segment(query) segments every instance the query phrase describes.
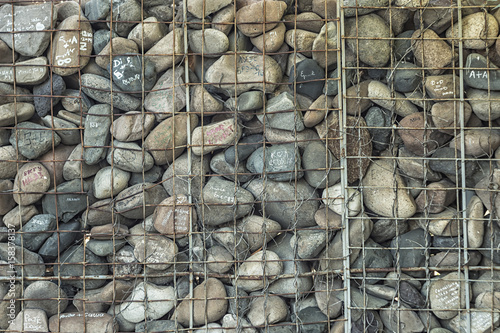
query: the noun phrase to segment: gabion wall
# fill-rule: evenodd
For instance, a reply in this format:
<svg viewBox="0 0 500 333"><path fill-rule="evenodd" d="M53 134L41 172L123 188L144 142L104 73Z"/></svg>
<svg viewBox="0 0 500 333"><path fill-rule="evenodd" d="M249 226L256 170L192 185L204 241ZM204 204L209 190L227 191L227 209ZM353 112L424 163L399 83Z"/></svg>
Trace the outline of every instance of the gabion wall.
<svg viewBox="0 0 500 333"><path fill-rule="evenodd" d="M498 204L500 137L500 86L499 1L467 0L234 0L96 0L60 1L0 0L0 330L12 332L333 332L475 333L500 332L500 229Z"/></svg>

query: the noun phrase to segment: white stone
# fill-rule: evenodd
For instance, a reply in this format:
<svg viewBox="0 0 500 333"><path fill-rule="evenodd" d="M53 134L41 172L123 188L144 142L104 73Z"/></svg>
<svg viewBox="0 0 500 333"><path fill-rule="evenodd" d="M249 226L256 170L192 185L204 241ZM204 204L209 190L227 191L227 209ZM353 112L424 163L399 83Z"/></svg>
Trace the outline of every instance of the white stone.
<svg viewBox="0 0 500 333"><path fill-rule="evenodd" d="M174 306L176 297L174 289L172 286L160 286L150 283L140 282L134 289L128 300L121 305L119 309L124 319L134 323L138 323L147 319L159 319L169 312Z"/></svg>
<svg viewBox="0 0 500 333"><path fill-rule="evenodd" d="M345 203L344 196L344 190L340 182L324 190L322 195L323 201L327 207L328 207L337 214L342 215ZM360 213L361 209L361 193L357 190L352 188L348 188L347 191L348 199L347 208L348 212L348 216L356 216Z"/></svg>

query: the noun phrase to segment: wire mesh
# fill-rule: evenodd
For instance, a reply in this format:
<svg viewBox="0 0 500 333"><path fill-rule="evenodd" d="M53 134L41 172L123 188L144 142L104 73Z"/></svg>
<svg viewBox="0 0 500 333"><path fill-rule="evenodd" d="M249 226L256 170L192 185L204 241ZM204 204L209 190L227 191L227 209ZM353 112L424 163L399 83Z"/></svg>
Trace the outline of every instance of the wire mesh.
<svg viewBox="0 0 500 333"><path fill-rule="evenodd" d="M113 0L46 1L0 0L0 260L0 330L10 332L451 332L499 332L499 315L497 190L500 183L497 164L500 135L498 129L499 14L496 1L405 0L353 1L313 0Z"/></svg>

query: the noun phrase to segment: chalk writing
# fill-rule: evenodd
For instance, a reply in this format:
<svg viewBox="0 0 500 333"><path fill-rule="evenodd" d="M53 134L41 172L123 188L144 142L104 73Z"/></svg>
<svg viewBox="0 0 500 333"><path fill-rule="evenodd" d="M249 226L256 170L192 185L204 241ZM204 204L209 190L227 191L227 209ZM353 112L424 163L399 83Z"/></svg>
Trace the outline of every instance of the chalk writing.
<svg viewBox="0 0 500 333"><path fill-rule="evenodd" d="M487 71L470 71L469 76L469 78L484 79L488 79L488 75Z"/></svg>
<svg viewBox="0 0 500 333"><path fill-rule="evenodd" d="M231 124L228 126L223 125L225 124L221 124L216 127L213 128L206 131L205 134L208 138L208 144L216 144L221 143L227 138L231 136L234 132L233 125Z"/></svg>

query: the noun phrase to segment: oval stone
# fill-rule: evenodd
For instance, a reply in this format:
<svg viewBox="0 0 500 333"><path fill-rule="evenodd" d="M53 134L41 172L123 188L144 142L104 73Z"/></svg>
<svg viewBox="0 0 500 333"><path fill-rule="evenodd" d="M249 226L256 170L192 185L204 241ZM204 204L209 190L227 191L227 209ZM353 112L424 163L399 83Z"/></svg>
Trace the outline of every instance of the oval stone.
<svg viewBox="0 0 500 333"><path fill-rule="evenodd" d="M34 203L39 200L50 187L50 179L49 173L43 165L39 163L27 163L20 168L14 182L14 200L21 205L28 205Z"/></svg>

